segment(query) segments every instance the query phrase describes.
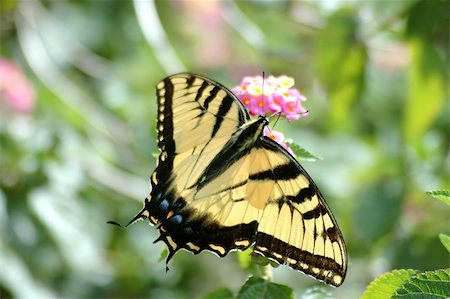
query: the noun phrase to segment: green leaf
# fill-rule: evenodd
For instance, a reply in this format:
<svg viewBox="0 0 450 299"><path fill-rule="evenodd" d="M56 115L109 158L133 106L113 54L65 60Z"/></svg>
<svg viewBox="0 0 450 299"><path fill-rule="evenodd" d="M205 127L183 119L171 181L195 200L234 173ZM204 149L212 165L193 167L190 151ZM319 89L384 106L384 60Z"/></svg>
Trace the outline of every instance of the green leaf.
<svg viewBox="0 0 450 299"><path fill-rule="evenodd" d="M409 269L404 269L400 270L395 270L391 272L386 273L378 277L370 283L366 290L361 298L362 299L387 298L389 298L395 293L398 288L402 286L404 282L408 280L416 271Z"/></svg>
<svg viewBox="0 0 450 299"><path fill-rule="evenodd" d="M219 288L209 293L201 298L202 299L230 299L235 298L233 294L230 289L224 288Z"/></svg>
<svg viewBox="0 0 450 299"><path fill-rule="evenodd" d="M168 249L165 247L162 251L159 258L158 257L158 262L161 262L162 261L167 257L168 253Z"/></svg>
<svg viewBox="0 0 450 299"><path fill-rule="evenodd" d="M317 156L316 156L299 145L291 141L286 141L286 143L293 151L297 159L304 161L313 161L322 160L322 158Z"/></svg>
<svg viewBox="0 0 450 299"><path fill-rule="evenodd" d="M251 266L252 262L252 257L251 255L253 251L253 249L254 248L250 247L243 251L237 251L237 257L239 265L244 269L248 269Z"/></svg>
<svg viewBox="0 0 450 299"><path fill-rule="evenodd" d="M441 242L444 246L449 252L450 254L450 236L449 236L445 234L439 234L439 238Z"/></svg>
<svg viewBox="0 0 450 299"><path fill-rule="evenodd" d="M274 268L280 267L278 266L280 265L278 262L271 260L266 257L256 253L253 253L251 257L252 257L252 263L253 263L260 266L265 266L270 265Z"/></svg>
<svg viewBox="0 0 450 299"><path fill-rule="evenodd" d="M431 196L444 202L450 205L450 191L448 190L435 190L431 191L427 191L426 194Z"/></svg>
<svg viewBox="0 0 450 299"><path fill-rule="evenodd" d="M439 113L441 113L445 95L445 85L444 81L445 73L442 66L445 64L440 57L438 53L431 43L425 39L413 38L410 43L411 47L411 66L409 80L409 91L408 100L406 104L403 122L403 131L407 142L412 142L420 139L436 119Z"/></svg>
<svg viewBox="0 0 450 299"><path fill-rule="evenodd" d="M261 278L254 277L250 277L246 282L241 288L238 294L237 299L283 299L288 298L293 299L294 295L293 290L287 286L267 281Z"/></svg>
<svg viewBox="0 0 450 299"><path fill-rule="evenodd" d="M396 291L392 298L415 298L419 299L430 298L448 298L450 295L450 269L441 269L439 270L429 271L421 273L414 275L408 280L398 289Z"/></svg>

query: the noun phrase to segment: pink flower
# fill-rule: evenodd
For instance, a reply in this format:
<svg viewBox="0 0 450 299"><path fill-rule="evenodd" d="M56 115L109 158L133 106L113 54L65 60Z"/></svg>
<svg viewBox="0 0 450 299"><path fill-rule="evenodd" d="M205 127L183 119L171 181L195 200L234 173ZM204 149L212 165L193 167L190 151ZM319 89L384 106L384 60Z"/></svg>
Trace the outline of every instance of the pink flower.
<svg viewBox="0 0 450 299"><path fill-rule="evenodd" d="M280 112L280 114L283 110L283 104L285 101L285 96L282 94L278 92L274 92L272 96L273 100L272 104L270 108L272 113L276 113Z"/></svg>
<svg viewBox="0 0 450 299"><path fill-rule="evenodd" d="M249 115L271 115L277 113L284 114L287 120L296 120L303 116L307 116L308 112L301 103L307 99L297 89L293 88L294 84L294 79L284 75L279 77L269 76L263 81L262 76L247 76L242 79L241 84L233 88L232 91L241 101L249 111ZM264 135L270 138L279 144L291 154L294 156L293 150L287 145L283 134L269 129L265 126L264 131Z"/></svg>
<svg viewBox="0 0 450 299"><path fill-rule="evenodd" d="M275 131L268 128L269 127L264 127L264 129L263 134L276 142L280 145L286 150L293 156L295 156L295 155L292 149L285 143L285 139L284 135L280 132Z"/></svg>
<svg viewBox="0 0 450 299"><path fill-rule="evenodd" d="M267 107L271 107L272 97L264 95L263 97L262 95L258 97L252 97L244 98L244 103L249 111L251 115L264 115L267 111Z"/></svg>
<svg viewBox="0 0 450 299"><path fill-rule="evenodd" d="M251 115L270 115L276 113L284 114L288 120L296 120L303 116L307 116L307 110L302 106L301 102L305 101L306 99L297 89L293 88L294 84L293 78L284 75L278 77L270 76L265 79L264 82L262 76L248 76L243 78L241 84L233 88L232 90L235 94L247 108Z"/></svg>
<svg viewBox="0 0 450 299"><path fill-rule="evenodd" d="M33 109L35 98L34 89L18 66L7 59L0 59L0 99L2 99L14 110L18 112L29 112Z"/></svg>
<svg viewBox="0 0 450 299"><path fill-rule="evenodd" d="M301 104L302 101L306 101L306 97L300 94L300 92L296 89L289 89L285 95L285 99L282 103L282 110L288 120L296 120L300 118L300 116L307 116L308 112Z"/></svg>

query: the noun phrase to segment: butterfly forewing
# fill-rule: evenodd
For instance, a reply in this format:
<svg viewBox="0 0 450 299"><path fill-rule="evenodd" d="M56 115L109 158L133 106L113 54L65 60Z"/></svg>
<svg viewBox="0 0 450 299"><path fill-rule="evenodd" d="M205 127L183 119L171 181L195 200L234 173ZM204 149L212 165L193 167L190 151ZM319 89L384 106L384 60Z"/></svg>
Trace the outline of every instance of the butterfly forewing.
<svg viewBox="0 0 450 299"><path fill-rule="evenodd" d="M236 131L239 126L249 119L247 112L242 108L242 104L227 90L208 79L190 74L177 74L169 77L160 82L157 86L158 108L158 145L163 150L167 150L168 154L181 153L192 150L209 142L214 138L224 137L228 138Z"/></svg>
<svg viewBox="0 0 450 299"><path fill-rule="evenodd" d="M169 250L168 262L176 251L182 248L198 253L206 249L224 257L230 250L247 248L252 245L257 253L301 271L329 284L339 286L343 281L346 273L347 259L344 241L334 218L313 181L296 160L279 145L262 134L262 129L268 122L263 118L251 120L242 103L225 87L209 79L193 74L184 73L168 77L157 85L158 109L158 145L161 151L157 167L151 178L152 190L145 202L144 208L134 219L148 217L151 223L159 225L160 237L167 245Z"/></svg>
<svg viewBox="0 0 450 299"><path fill-rule="evenodd" d="M158 170L154 174L158 177L153 181L165 179L171 175L178 176L176 187L178 192L195 182L201 171L222 148L239 126L249 119L247 112L242 108L242 104L228 91L224 87L219 86L208 79L190 74L178 74L166 78L157 85L158 109L158 145L161 151ZM177 169L181 170L177 173L173 173Z"/></svg>

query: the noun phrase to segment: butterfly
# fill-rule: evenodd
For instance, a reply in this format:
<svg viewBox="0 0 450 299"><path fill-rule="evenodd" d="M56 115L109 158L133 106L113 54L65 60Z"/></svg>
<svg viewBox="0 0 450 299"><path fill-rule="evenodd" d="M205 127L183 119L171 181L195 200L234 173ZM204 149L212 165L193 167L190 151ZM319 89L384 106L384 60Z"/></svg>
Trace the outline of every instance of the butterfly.
<svg viewBox="0 0 450 299"><path fill-rule="evenodd" d="M252 246L254 252L282 264L303 272L330 285L339 286L343 283L347 268L347 255L344 241L335 219L315 183L294 157L273 140L263 135L263 128L268 125L268 119L263 116L251 119L245 107L235 95L221 84L202 76L189 73L181 73L167 77L157 84L158 113L157 118L158 145L160 152L156 168L150 178L152 188L145 200L143 209L130 222L148 218L151 225L157 225L160 234L156 241L163 241L168 249L167 263L179 249L185 249L197 254L204 250L209 250L222 257L234 250L244 250Z"/></svg>

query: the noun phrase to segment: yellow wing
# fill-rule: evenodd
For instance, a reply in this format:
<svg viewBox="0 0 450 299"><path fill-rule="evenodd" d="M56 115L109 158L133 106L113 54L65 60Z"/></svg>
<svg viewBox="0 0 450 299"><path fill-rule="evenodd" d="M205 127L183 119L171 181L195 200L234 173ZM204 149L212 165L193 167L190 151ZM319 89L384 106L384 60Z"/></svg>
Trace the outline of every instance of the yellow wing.
<svg viewBox="0 0 450 299"><path fill-rule="evenodd" d="M252 149L250 153L234 163L223 173L195 195L190 206L197 212L208 216L208 220L217 223L226 228L233 227L246 226L256 221L258 225L254 235L234 240L234 244L237 248L254 245L254 251L279 263L288 265L294 269L299 270L329 284L336 286L341 285L345 277L347 264L347 256L343 238L335 220L317 187L303 168L286 152L277 144L268 138L263 138L259 146ZM209 248L221 255L230 250L218 242L209 244Z"/></svg>
<svg viewBox="0 0 450 299"><path fill-rule="evenodd" d="M151 224L159 224L160 237L156 241L162 240L167 244L169 251L167 263L177 251L183 248L195 253L207 249L223 257L231 250L248 248L253 245L255 252L335 286L341 285L346 275L347 259L345 245L340 231L334 218L314 182L296 160L279 145L263 135L263 128L268 122L263 116L251 121L242 103L229 90L214 81L192 74L178 74L165 79L158 84L158 145L161 151L157 167L151 178L152 191L145 201L143 210L133 219L149 218Z"/></svg>
<svg viewBox="0 0 450 299"><path fill-rule="evenodd" d="M200 169L204 168L221 149L231 136L241 125L249 120L249 116L241 102L228 90L223 86L204 77L187 73L181 73L166 78L157 85L158 109L158 120L157 124L158 136L158 145L161 151L157 170L153 173L152 183L169 179L174 176L173 169L179 169L177 177L177 192L198 179Z"/></svg>

